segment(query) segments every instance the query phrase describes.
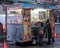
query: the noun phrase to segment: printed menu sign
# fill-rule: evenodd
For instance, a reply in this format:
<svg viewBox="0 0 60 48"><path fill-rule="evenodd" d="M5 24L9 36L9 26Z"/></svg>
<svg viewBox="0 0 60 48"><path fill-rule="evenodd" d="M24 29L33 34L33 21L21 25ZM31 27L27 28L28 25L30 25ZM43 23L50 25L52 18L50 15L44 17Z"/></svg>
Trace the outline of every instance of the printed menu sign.
<svg viewBox="0 0 60 48"><path fill-rule="evenodd" d="M28 41L31 40L31 36L30 38L31 34L31 28L30 23L31 25L30 20L30 9L25 9L24 12L23 24L24 30L24 41Z"/></svg>

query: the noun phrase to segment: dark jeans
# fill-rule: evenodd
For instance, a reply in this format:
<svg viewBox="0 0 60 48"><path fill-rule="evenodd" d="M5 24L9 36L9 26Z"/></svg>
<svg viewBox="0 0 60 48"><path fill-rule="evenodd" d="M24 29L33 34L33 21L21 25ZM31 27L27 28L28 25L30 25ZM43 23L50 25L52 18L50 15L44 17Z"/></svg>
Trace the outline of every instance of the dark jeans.
<svg viewBox="0 0 60 48"><path fill-rule="evenodd" d="M39 37L39 43L38 41L39 45L43 45L43 37Z"/></svg>
<svg viewBox="0 0 60 48"><path fill-rule="evenodd" d="M51 42L51 38L48 38L48 44L52 43Z"/></svg>
<svg viewBox="0 0 60 48"><path fill-rule="evenodd" d="M52 38L52 44L55 40L54 41L54 37L52 37L50 38L48 38L48 43L46 44L51 44L51 40Z"/></svg>
<svg viewBox="0 0 60 48"><path fill-rule="evenodd" d="M52 42L55 42L54 37L52 37Z"/></svg>

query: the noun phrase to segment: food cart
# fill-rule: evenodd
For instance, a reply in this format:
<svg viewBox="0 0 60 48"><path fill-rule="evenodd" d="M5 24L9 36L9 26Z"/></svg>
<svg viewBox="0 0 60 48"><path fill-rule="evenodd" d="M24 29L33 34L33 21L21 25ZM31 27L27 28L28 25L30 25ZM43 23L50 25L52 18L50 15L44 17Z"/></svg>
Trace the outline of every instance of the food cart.
<svg viewBox="0 0 60 48"><path fill-rule="evenodd" d="M21 43L29 41L31 41L31 28L30 23L31 25L30 20L30 9L24 9L19 5L10 5L12 6L8 6L7 9L7 40L13 43L17 42Z"/></svg>
<svg viewBox="0 0 60 48"><path fill-rule="evenodd" d="M50 9L42 9L43 8L37 7L37 8L32 8L32 5L31 4L22 4L21 5L19 4L19 5L12 5L7 7L7 40L12 42L12 43L16 43L16 42L23 43L23 42L29 42L29 41L32 41L32 44L37 44L37 40L35 40L35 36L33 35L36 32L32 33L31 31L32 31L31 27L34 27L34 26L37 27L35 24L36 24L37 22L42 22L44 26L45 26L47 19L49 19L49 16L50 16ZM41 27L40 23L38 27ZM27 5L25 6L25 5ZM21 6L22 5L22 6ZM34 6L34 5L33 5ZM30 6L31 6L31 7ZM25 8L24 8L25 7ZM36 33L37 33L37 32ZM37 34L38 35L38 34Z"/></svg>

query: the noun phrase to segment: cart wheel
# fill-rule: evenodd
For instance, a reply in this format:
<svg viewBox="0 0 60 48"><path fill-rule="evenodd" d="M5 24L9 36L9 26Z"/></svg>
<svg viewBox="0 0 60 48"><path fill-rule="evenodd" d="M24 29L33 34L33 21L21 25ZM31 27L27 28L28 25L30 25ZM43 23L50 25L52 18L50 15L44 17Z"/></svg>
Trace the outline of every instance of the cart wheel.
<svg viewBox="0 0 60 48"><path fill-rule="evenodd" d="M37 43L36 39L32 39L32 45L36 45Z"/></svg>

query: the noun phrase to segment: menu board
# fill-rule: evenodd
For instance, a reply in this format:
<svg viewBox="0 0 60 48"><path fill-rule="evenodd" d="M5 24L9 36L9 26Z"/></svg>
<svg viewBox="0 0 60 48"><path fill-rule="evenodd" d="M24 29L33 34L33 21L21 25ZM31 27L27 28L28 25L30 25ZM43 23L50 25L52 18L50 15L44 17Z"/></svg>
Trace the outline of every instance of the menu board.
<svg viewBox="0 0 60 48"><path fill-rule="evenodd" d="M22 24L23 16L7 16L7 23L14 24Z"/></svg>
<svg viewBox="0 0 60 48"><path fill-rule="evenodd" d="M22 8L21 8L17 6L12 6L11 4L10 8L8 5L7 10L7 23L14 24L22 24L23 15L22 14Z"/></svg>
<svg viewBox="0 0 60 48"><path fill-rule="evenodd" d="M17 5L9 5L7 8L7 15L10 16L18 16L23 15L21 13L22 9L20 5L19 6Z"/></svg>
<svg viewBox="0 0 60 48"><path fill-rule="evenodd" d="M24 9L24 15L23 22L24 34L24 41L28 41L31 40L31 28L30 23L31 25L30 20L30 9Z"/></svg>
<svg viewBox="0 0 60 48"><path fill-rule="evenodd" d="M51 29L52 35L52 37L54 37L55 29L54 30L55 26L55 21L54 23L55 20L54 15L54 11L52 10L50 10L50 14L49 19Z"/></svg>

